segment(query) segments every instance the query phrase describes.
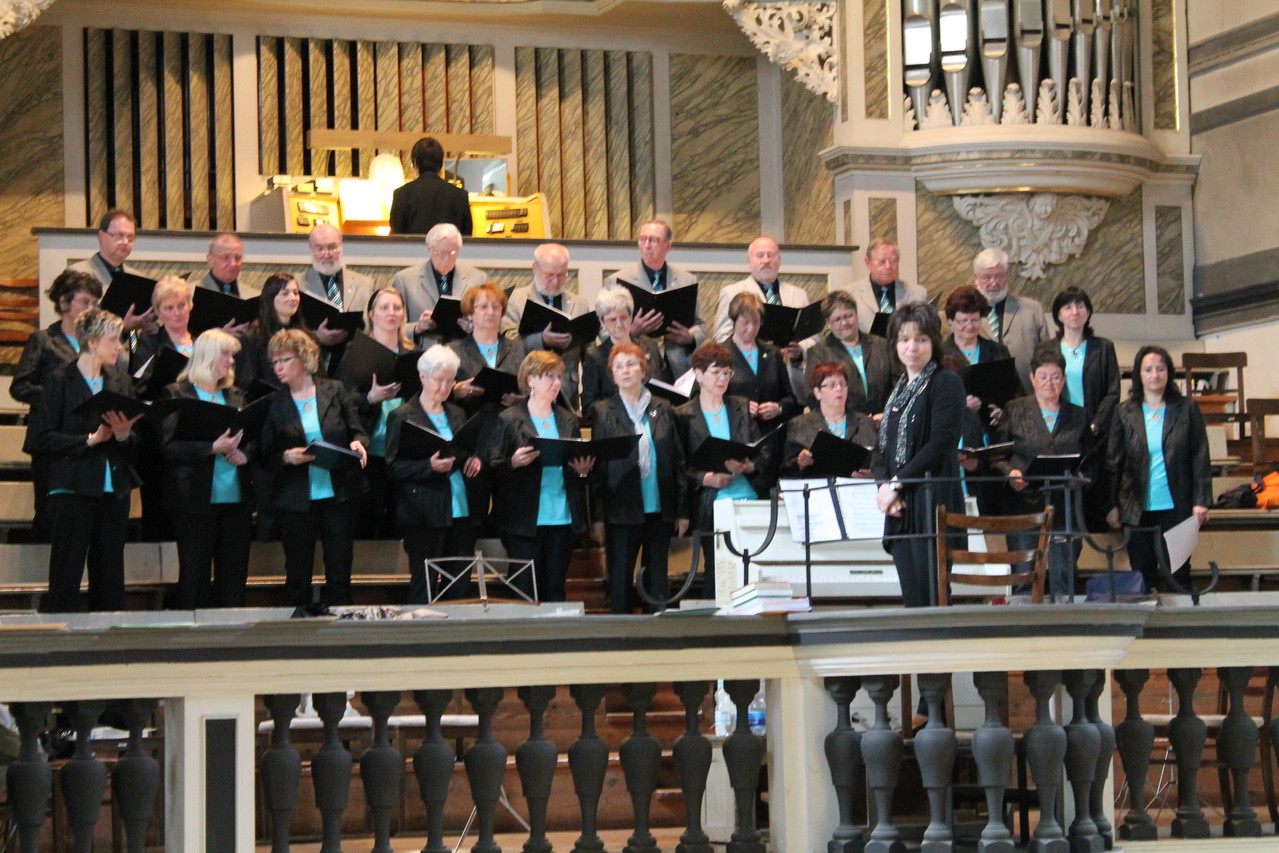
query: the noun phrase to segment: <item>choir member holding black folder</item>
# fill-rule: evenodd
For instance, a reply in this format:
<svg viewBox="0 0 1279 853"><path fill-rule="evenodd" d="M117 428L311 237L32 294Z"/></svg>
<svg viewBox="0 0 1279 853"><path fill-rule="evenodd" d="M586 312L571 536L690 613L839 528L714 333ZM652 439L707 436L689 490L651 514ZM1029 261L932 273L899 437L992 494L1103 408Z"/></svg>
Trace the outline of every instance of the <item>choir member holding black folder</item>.
<svg viewBox="0 0 1279 853"><path fill-rule="evenodd" d="M79 353L79 343L76 338L75 323L82 312L96 306L102 294L102 285L92 274L68 269L55 278L47 293L54 304L60 319L45 329L34 331L27 340L13 377L10 392L14 399L31 407L22 450L31 456L34 511L31 536L33 542L47 542L49 533L47 509L49 458L35 449L33 423L35 410L43 405L45 388L52 373L75 361Z"/></svg>
<svg viewBox="0 0 1279 853"><path fill-rule="evenodd" d="M115 369L123 346L121 339L123 324L117 315L92 307L78 317L75 336L81 348L77 360L51 373L45 386L43 404L33 412L34 447L49 458L49 508L52 543L49 560L49 592L40 605L45 612L73 612L79 609L79 588L88 558L90 611L121 610L124 605L124 549L130 503L129 495L136 482L131 466L135 440L132 428L145 409L135 398L130 378ZM104 412L90 404L95 395L109 395L113 405Z"/></svg>
<svg viewBox="0 0 1279 853"><path fill-rule="evenodd" d="M703 595L714 598L715 578L713 539L713 506L716 500L755 499L766 496L771 485L762 473L768 469L768 451L759 444L760 434L755 419L751 417L749 401L739 397L725 396L733 374L734 355L722 344L709 341L696 349L691 359L699 390L698 396L675 410L682 441L689 456L688 473L693 491L693 523L702 535L701 544L705 559ZM712 446L712 438L744 446L736 452L711 459L698 456L704 445Z"/></svg>
<svg viewBox="0 0 1279 853"><path fill-rule="evenodd" d="M1011 456L993 463L996 469L1007 476L1012 498L1008 503L1008 511L1014 513L1041 512L1047 502L1054 506L1056 530L1066 529L1067 506L1062 494L1071 494L1072 510L1078 510L1079 491L1065 492L1062 482L1050 483L1035 476L1057 476L1076 473L1086 456L1091 463L1094 441L1084 409L1062 400L1065 377L1065 361L1055 340L1038 346L1032 357L1029 376L1033 394L1009 402L1000 433L1001 441L1014 441ZM1070 569L1083 544L1079 539L1069 542L1054 537L1049 553L1050 589L1053 596L1066 596L1069 592ZM1008 534L1010 548L1031 548L1036 534L1032 532ZM1075 511L1071 529L1079 531L1082 515Z"/></svg>
<svg viewBox="0 0 1279 853"><path fill-rule="evenodd" d="M268 277L257 300L257 320L241 339L243 345L235 368L237 384L248 391L255 382L275 383L274 373L267 354L268 343L275 333L283 329L298 329L310 333L310 328L300 311L301 289L296 279L288 273L275 273Z"/></svg>
<svg viewBox="0 0 1279 853"><path fill-rule="evenodd" d="M367 334L357 331L348 344L338 370L338 377L355 399L370 440L368 447L369 457L365 472L369 488L363 497L357 532L358 539L396 538L392 496L387 475L386 447L387 419L390 413L418 391L418 375L411 365L415 358L414 345L407 333L403 296L391 286L374 291L367 305ZM405 376L400 364L413 370Z"/></svg>
<svg viewBox="0 0 1279 853"><path fill-rule="evenodd" d="M179 574L173 605L177 609L243 606L252 529L251 508L252 485L246 471L256 431L234 417L244 406L244 393L234 385L234 360L241 346L237 338L217 328L205 331L196 339L187 369L166 391L174 410L163 419L164 498L173 516L179 560Z"/></svg>
<svg viewBox="0 0 1279 853"><path fill-rule="evenodd" d="M631 341L612 346L607 365L617 390L611 397L594 402L592 440L638 439L623 458L607 460L598 466L591 494L595 537L604 541L610 606L613 613L630 613L638 603L631 583L637 559L643 551L645 593L657 604L647 604L649 610L663 607L668 594L667 577L668 554L672 535L685 536L689 522L688 488L683 450L670 403L652 396L645 386L650 371L644 349Z"/></svg>
<svg viewBox="0 0 1279 853"><path fill-rule="evenodd" d="M766 307L756 292L746 291L735 295L729 304L728 315L732 323L732 334L724 344L733 357L733 371L727 393L748 400L751 415L755 420L760 434L774 434L770 440L761 475L769 485L776 481L782 460L784 433L781 427L799 412L800 408L794 396L783 353L777 346L758 339L761 335L761 323Z"/></svg>
<svg viewBox="0 0 1279 853"><path fill-rule="evenodd" d="M527 355L519 369L520 388L530 396L501 413L499 426L488 456L496 481L493 496L493 519L510 559L533 561L540 601L566 601L566 580L574 533L586 531L585 481L595 461L591 456L571 458L565 466L542 465L533 441L538 438L574 438L580 436L579 418L557 404L563 379L564 361L554 353L538 350ZM523 591L530 595L534 592L530 584L521 584Z"/></svg>
<svg viewBox="0 0 1279 853"><path fill-rule="evenodd" d="M818 404L817 408L788 422L782 476L825 476L848 477L869 470L871 450L876 440L876 429L873 419L867 415L847 409L848 375L840 363L829 362L815 365L809 373L808 385Z"/></svg>
<svg viewBox="0 0 1279 853"><path fill-rule="evenodd" d="M285 558L287 604L294 607L310 604L315 543L322 534L325 571L324 603L331 605L351 604L350 584L355 523L355 500L366 488L361 470L366 463L368 438L355 403L339 381L316 376L320 368L320 347L310 335L299 330L281 330L271 340L267 349L278 381L284 386L275 395L262 430L259 451L266 467L274 472L271 493L261 498L273 506L278 516Z"/></svg>
<svg viewBox="0 0 1279 853"><path fill-rule="evenodd" d="M461 407L446 401L453 390L459 359L455 352L442 345L434 345L418 358L421 392L390 413L387 424L386 453L390 479L395 490L396 523L402 532L410 570L409 604L429 603L434 595L450 600L470 598L472 594L469 573L449 586L443 576L427 577L425 561L445 561L451 573L460 573L474 553L477 534L476 519L486 511L471 488L481 470L481 461L475 454L475 432Z"/></svg>
<svg viewBox="0 0 1279 853"><path fill-rule="evenodd" d="M594 403L612 396L617 391L608 365L613 347L625 343L635 343L643 349L648 366L647 371L650 376L669 383L672 378L656 341L646 337L636 340L632 335L632 323L634 316L634 304L628 286L602 290L597 297L595 310L603 329L603 340L589 345L582 356L582 381L580 393L581 404L584 417L589 418Z"/></svg>

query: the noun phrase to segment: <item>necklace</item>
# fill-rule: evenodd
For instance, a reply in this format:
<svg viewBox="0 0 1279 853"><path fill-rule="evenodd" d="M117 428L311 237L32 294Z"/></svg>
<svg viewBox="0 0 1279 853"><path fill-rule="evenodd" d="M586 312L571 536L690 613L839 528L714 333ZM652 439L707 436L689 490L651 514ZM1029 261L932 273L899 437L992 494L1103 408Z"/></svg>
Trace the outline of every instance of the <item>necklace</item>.
<svg viewBox="0 0 1279 853"><path fill-rule="evenodd" d="M310 414L316 410L316 398L314 394L308 398L300 399L295 398L295 404L300 403L303 411Z"/></svg>
<svg viewBox="0 0 1279 853"><path fill-rule="evenodd" d="M722 405L717 411L707 413L711 415L713 421L717 424L722 423L722 419L725 409L726 408Z"/></svg>

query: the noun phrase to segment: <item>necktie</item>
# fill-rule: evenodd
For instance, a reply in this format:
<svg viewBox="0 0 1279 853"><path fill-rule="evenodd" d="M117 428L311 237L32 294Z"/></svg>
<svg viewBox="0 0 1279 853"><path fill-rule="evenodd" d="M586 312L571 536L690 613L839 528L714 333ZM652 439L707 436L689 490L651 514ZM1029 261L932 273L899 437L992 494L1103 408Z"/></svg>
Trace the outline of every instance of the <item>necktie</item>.
<svg viewBox="0 0 1279 853"><path fill-rule="evenodd" d="M343 309L342 295L337 283L337 274L334 274L329 277L326 287L328 297L331 303L339 309Z"/></svg>
<svg viewBox="0 0 1279 853"><path fill-rule="evenodd" d="M890 296L889 286L881 287L881 296L879 304L879 309L881 313L891 313L893 309L893 305Z"/></svg>
<svg viewBox="0 0 1279 853"><path fill-rule="evenodd" d="M778 305L780 302L778 290L779 290L778 285L775 283L766 289L766 302L771 305Z"/></svg>
<svg viewBox="0 0 1279 853"><path fill-rule="evenodd" d="M988 321L992 338L996 342L1001 342L1001 325L997 307L992 305L988 317Z"/></svg>
<svg viewBox="0 0 1279 853"><path fill-rule="evenodd" d="M446 275L438 275L438 288L440 295L445 296L451 295L450 280L450 276Z"/></svg>
<svg viewBox="0 0 1279 853"><path fill-rule="evenodd" d="M651 289L655 292L661 292L664 288L661 271L659 271L654 274L651 285Z"/></svg>

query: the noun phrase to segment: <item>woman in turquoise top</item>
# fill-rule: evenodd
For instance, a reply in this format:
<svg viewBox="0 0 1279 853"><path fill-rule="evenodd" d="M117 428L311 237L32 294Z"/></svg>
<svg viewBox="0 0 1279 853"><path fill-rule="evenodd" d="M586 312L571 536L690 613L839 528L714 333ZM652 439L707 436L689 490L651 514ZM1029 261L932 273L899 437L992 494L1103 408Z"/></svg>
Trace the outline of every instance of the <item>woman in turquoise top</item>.
<svg viewBox="0 0 1279 853"><path fill-rule="evenodd" d="M725 396L734 372L732 354L722 343L706 342L693 352L692 363L699 391L698 396L676 409L677 423L686 452L690 458L706 439L711 436L741 442L755 442L760 436L755 419L751 417L750 401L740 397ZM705 558L704 595L714 598L715 580L713 541L713 507L716 500L755 499L768 493L769 485L763 473L769 469L769 453L766 448L755 460L727 461L724 471L691 470L687 473L691 479L693 523L702 536L701 545Z"/></svg>
<svg viewBox="0 0 1279 853"><path fill-rule="evenodd" d="M163 421L165 474L163 495L173 517L179 561L179 574L173 604L176 609L243 606L252 527L250 479L247 475L250 443L242 430L225 432L212 441L175 440L178 415L172 414ZM244 407L244 393L234 385L234 364L241 343L222 329L208 329L196 339L188 367L167 390L169 398L196 399L236 408Z"/></svg>
<svg viewBox="0 0 1279 853"><path fill-rule="evenodd" d="M124 544L127 531L131 489L137 484L131 465L136 443L135 421L115 411L105 413L99 421L77 410L83 403L104 390L130 397L134 396L130 378L115 368L122 350L122 319L109 312L92 307L79 315L75 330L80 349L77 359L49 375L42 404L33 414L34 447L50 459L48 508L50 517L49 593L40 603L45 612L74 612L79 609L80 585L88 559L90 611L122 610L124 606Z"/></svg>
<svg viewBox="0 0 1279 853"><path fill-rule="evenodd" d="M381 385L375 376L371 386L364 394L354 391L348 381L347 386L355 397L366 430L370 436L368 465L365 474L369 489L361 500L361 508L356 533L358 539L396 538L394 491L390 486L387 470L387 427L389 414L405 402L400 384L393 380ZM413 350L414 345L406 330L404 301L401 294L391 286L374 291L366 307L366 327L368 336L397 355Z"/></svg>
<svg viewBox="0 0 1279 853"><path fill-rule="evenodd" d="M1147 345L1138 350L1134 365L1133 384L1129 399L1120 403L1110 429L1107 465L1110 490L1106 520L1112 529L1127 528L1129 561L1133 569L1141 571L1149 589L1166 588L1157 557L1160 535L1193 515L1200 526L1208 519L1212 496L1212 479L1204 421L1195 402L1183 396L1172 381L1173 361L1165 349ZM1189 561L1181 566L1172 567L1174 580L1184 586L1190 575Z"/></svg>
<svg viewBox="0 0 1279 853"><path fill-rule="evenodd" d="M526 356L518 372L519 387L529 397L501 413L495 439L487 454L496 483L493 495L493 524L498 528L509 559L533 562L537 580L536 591L542 601L566 601L566 580L574 533L586 532L585 481L594 463L594 457L575 458L560 466L544 466L537 462L540 452L532 445L535 438L570 438L580 436L579 418L557 404L565 365L558 355L537 349ZM526 572L516 583L528 596L535 592Z"/></svg>
<svg viewBox="0 0 1279 853"><path fill-rule="evenodd" d="M438 575L428 578L425 568L426 560L447 562L456 569L464 569L474 552L477 535L476 517L483 512L471 487L482 466L473 446L466 455L435 453L426 459L401 453L403 432L419 427L452 441L467 419L461 407L447 401L453 389L460 358L450 348L436 344L425 351L418 360L418 369L423 391L394 410L388 417L386 451L390 479L394 485L396 518L408 558L410 574L409 604L428 603L434 598L463 599L472 596L469 572L452 583Z"/></svg>
<svg viewBox="0 0 1279 853"><path fill-rule="evenodd" d="M263 427L259 445L263 463L274 473L270 494L259 499L269 500L277 513L285 559L287 605L298 606L310 605L315 544L322 535L325 572L324 603L331 605L351 604L350 584L357 499L366 490L362 470L367 461L367 436L354 401L339 381L317 376L320 365L320 348L307 332L291 329L277 332L267 347L277 380L284 386L274 396ZM315 464L316 456L306 451L311 442L318 440L353 451L354 458L345 466L326 469Z"/></svg>

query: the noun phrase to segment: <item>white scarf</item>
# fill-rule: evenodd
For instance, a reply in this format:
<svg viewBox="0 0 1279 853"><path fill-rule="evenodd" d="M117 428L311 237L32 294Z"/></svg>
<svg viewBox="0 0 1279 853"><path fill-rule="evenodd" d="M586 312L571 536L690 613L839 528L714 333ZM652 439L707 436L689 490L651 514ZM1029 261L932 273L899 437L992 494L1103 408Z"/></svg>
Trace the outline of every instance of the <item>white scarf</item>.
<svg viewBox="0 0 1279 853"><path fill-rule="evenodd" d="M618 395L628 416L632 422L636 434L640 436L638 444L639 469L642 478L649 476L653 468L653 451L651 442L646 438L642 423L647 415L647 409L652 397L651 392L645 388L633 407L620 391Z"/></svg>

